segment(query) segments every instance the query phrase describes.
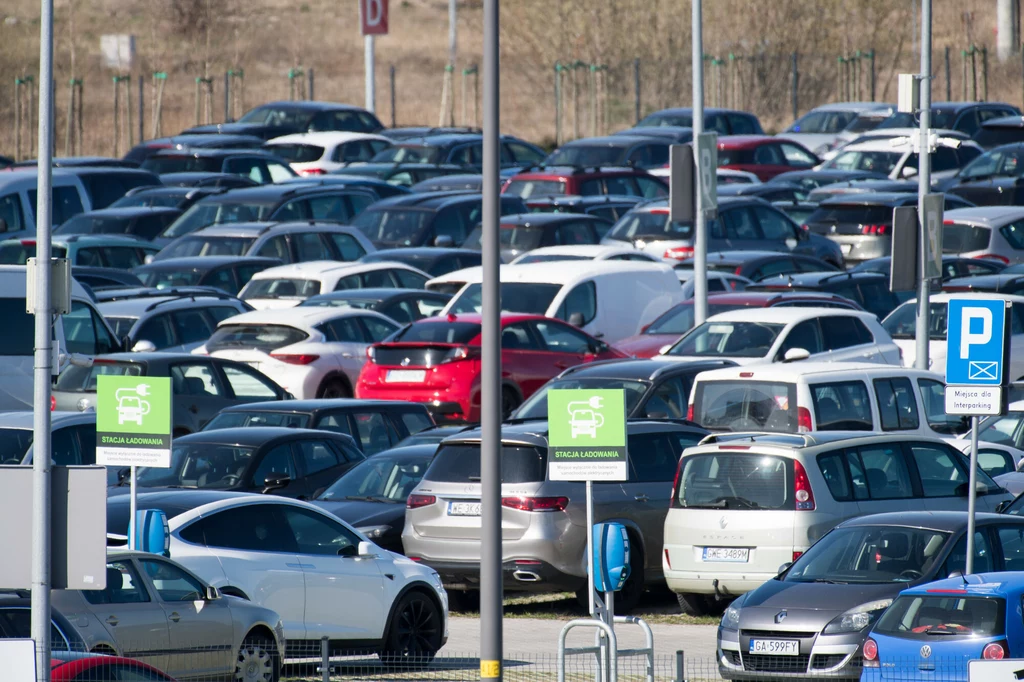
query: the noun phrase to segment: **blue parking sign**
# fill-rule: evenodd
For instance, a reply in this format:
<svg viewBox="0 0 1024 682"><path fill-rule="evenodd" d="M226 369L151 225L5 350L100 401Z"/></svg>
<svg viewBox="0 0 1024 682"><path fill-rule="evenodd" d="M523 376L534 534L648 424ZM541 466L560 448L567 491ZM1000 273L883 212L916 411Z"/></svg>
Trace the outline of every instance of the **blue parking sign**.
<svg viewBox="0 0 1024 682"><path fill-rule="evenodd" d="M1003 386L1005 372L1006 302L1000 299L964 298L951 298L948 303L947 328L946 381L947 385L972 386Z"/></svg>

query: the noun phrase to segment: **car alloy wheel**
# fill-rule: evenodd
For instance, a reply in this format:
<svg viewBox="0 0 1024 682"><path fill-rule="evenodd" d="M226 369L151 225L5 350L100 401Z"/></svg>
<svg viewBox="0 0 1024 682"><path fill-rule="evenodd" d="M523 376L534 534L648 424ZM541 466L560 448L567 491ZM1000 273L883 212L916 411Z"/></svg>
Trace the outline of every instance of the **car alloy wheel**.
<svg viewBox="0 0 1024 682"><path fill-rule="evenodd" d="M436 606L426 595L413 591L403 597L396 611L390 630L384 660L389 663L399 665L428 664L441 646L442 630L442 619Z"/></svg>
<svg viewBox="0 0 1024 682"><path fill-rule="evenodd" d="M272 641L264 637L258 636L246 638L237 655L234 679L238 682L274 682L278 680L275 649Z"/></svg>

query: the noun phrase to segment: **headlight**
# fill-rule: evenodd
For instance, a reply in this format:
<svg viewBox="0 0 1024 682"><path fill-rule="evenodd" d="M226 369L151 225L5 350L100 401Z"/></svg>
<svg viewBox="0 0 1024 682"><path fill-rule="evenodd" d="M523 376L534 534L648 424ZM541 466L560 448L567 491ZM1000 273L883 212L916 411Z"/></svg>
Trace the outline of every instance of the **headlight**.
<svg viewBox="0 0 1024 682"><path fill-rule="evenodd" d="M857 632L863 630L871 625L892 602L891 598L868 603L852 608L830 621L823 631L825 635Z"/></svg>
<svg viewBox="0 0 1024 682"><path fill-rule="evenodd" d="M720 625L721 628L730 630L734 630L738 629L740 611L740 607L730 605L725 611L722 617Z"/></svg>
<svg viewBox="0 0 1024 682"><path fill-rule="evenodd" d="M368 538L372 540L379 539L389 531L391 530L391 526L385 525L372 526L360 527L356 529Z"/></svg>

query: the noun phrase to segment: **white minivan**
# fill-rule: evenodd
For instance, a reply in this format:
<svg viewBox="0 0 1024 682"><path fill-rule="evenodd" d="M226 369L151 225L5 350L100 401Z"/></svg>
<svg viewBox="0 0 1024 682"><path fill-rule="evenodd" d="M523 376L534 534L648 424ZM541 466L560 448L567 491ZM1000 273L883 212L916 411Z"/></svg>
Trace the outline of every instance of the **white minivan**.
<svg viewBox="0 0 1024 682"><path fill-rule="evenodd" d="M638 333L642 327L684 298L677 274L670 266L660 263L636 261L592 261L588 260L506 265L500 268L502 311L535 314L561 319L610 344ZM440 315L481 312L482 268L468 268L457 273L466 283L442 311ZM427 288L432 289L436 279L427 283Z"/></svg>
<svg viewBox="0 0 1024 682"><path fill-rule="evenodd" d="M26 266L0 265L0 320L3 320L4 333L0 335L0 412L33 409L34 334L34 316L26 311ZM54 336L57 346L59 369L66 367L73 357L85 360L97 355L122 350L121 343L93 305L85 289L76 282L72 284L72 313L58 317L54 325Z"/></svg>
<svg viewBox="0 0 1024 682"><path fill-rule="evenodd" d="M18 170L0 174L0 238L12 238L24 235L34 235L36 230L35 218L37 199L37 173L34 168L30 170ZM60 169L54 169L52 177L53 198L52 203L52 223L55 227L76 215L92 209L91 200L80 178L76 175Z"/></svg>
<svg viewBox="0 0 1024 682"><path fill-rule="evenodd" d="M713 431L761 431L791 433L817 431L854 431L907 433L944 438L955 437L967 431L970 426L965 418L945 414L944 377L934 372L869 363L798 362L786 364L768 364L731 367L703 372L695 377L689 401L688 418Z"/></svg>

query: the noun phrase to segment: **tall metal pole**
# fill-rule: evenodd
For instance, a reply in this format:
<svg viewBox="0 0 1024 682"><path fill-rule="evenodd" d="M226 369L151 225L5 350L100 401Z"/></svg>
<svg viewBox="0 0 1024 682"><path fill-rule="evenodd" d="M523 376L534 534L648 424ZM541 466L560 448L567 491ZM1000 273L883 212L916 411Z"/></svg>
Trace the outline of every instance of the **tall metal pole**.
<svg viewBox="0 0 1024 682"><path fill-rule="evenodd" d="M448 7L449 22L448 41L449 54L448 59L448 63L454 67L457 57L457 0L449 0Z"/></svg>
<svg viewBox="0 0 1024 682"><path fill-rule="evenodd" d="M499 0L484 0L483 35L483 173L482 255L483 277L482 287L481 462L482 513L480 639L480 675L485 680L502 680L503 624L501 468L501 422L502 418L500 320L499 170L500 166L499 131Z"/></svg>
<svg viewBox="0 0 1024 682"><path fill-rule="evenodd" d="M35 331L33 447L33 508L32 512L33 554L31 589L31 635L36 644L37 681L44 682L50 681L51 581L51 516L50 512L51 480L51 414L50 410L52 346L51 335L53 312L51 297L51 220L53 137L53 0L41 0L40 39L39 93L36 234Z"/></svg>
<svg viewBox="0 0 1024 682"><path fill-rule="evenodd" d="M634 74L634 94L635 122L638 123L641 119L641 82L640 59L635 57L633 66Z"/></svg>
<svg viewBox="0 0 1024 682"><path fill-rule="evenodd" d="M930 156L929 142L931 87L932 9L931 0L921 0L921 69L920 96L920 141L918 177L919 181L918 194L919 235L918 264L919 277L918 286L918 303L915 334L916 344L915 367L919 369L929 369L929 304L930 284L926 275L928 252L924 197L930 190Z"/></svg>
<svg viewBox="0 0 1024 682"><path fill-rule="evenodd" d="M703 324L707 317L707 236L701 196L701 172L696 172L694 237L694 303L695 325ZM692 8L692 131L694 142L692 146L695 160L695 166L699 168L699 160L697 140L699 135L703 133L703 57L702 34L702 0L691 0Z"/></svg>
<svg viewBox="0 0 1024 682"><path fill-rule="evenodd" d="M971 435L970 468L968 486L968 524L966 542L966 559L964 573L969 574L973 573L976 506L976 478L978 454L978 434L979 420L977 416L971 416Z"/></svg>
<svg viewBox="0 0 1024 682"><path fill-rule="evenodd" d="M371 113L375 113L375 58L374 35L365 35L364 40L365 84L365 101L364 108Z"/></svg>

